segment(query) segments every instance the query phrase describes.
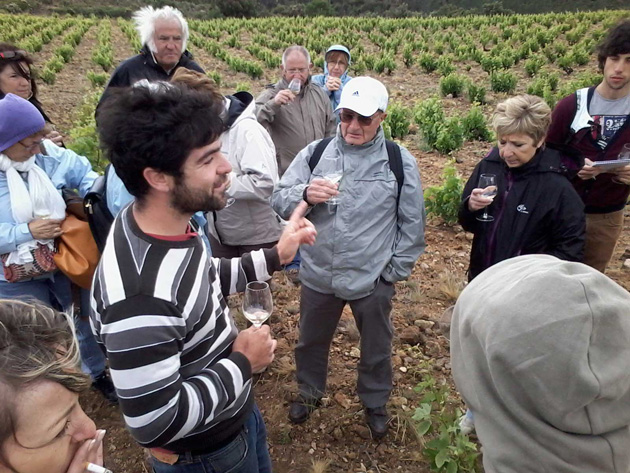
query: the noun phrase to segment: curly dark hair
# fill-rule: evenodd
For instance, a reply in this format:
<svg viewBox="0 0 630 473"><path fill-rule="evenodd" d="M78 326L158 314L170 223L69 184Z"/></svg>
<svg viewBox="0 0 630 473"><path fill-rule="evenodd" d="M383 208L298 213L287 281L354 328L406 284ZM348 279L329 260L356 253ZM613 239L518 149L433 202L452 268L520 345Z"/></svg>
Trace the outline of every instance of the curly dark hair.
<svg viewBox="0 0 630 473"><path fill-rule="evenodd" d="M97 120L101 144L127 190L140 202L150 189L143 175L144 169L149 167L178 178L182 176L182 167L192 150L205 146L217 140L225 129L221 116L224 107L223 101L206 92L195 91L182 84L143 81L129 88L115 88L99 109Z"/></svg>
<svg viewBox="0 0 630 473"><path fill-rule="evenodd" d="M598 48L598 64L600 71L603 71L605 62L608 57L630 53L630 20L624 20L612 28L609 32Z"/></svg>

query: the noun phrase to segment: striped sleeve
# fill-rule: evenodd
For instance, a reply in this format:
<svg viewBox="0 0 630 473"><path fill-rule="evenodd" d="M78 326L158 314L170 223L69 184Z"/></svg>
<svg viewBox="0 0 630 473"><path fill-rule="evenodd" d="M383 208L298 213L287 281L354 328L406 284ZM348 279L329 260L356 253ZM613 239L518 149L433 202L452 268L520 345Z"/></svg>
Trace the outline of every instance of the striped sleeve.
<svg viewBox="0 0 630 473"><path fill-rule="evenodd" d="M192 433L210 428L218 422L218 417L230 416L244 405L251 390L251 367L248 360L240 353L232 353L187 379L182 377L181 355L188 332L185 319L177 307L168 301L145 295L136 295L109 306L103 314L96 314L100 340L106 348L112 379L115 385L126 424L137 442L146 447L159 447L181 439Z"/></svg>
<svg viewBox="0 0 630 473"><path fill-rule="evenodd" d="M275 247L270 249L262 249L250 252L245 254L239 258L213 258L213 262L217 270L219 276L222 293L225 296L235 293L244 291L247 283L253 281L266 281L270 279L273 272L280 270L281 266L277 250Z"/></svg>

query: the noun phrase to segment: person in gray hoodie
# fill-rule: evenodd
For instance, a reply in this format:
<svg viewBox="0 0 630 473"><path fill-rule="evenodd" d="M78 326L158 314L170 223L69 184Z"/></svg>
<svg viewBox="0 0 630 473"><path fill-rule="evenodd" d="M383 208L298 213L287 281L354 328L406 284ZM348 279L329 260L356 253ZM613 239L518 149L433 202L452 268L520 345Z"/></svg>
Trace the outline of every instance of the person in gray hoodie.
<svg viewBox="0 0 630 473"><path fill-rule="evenodd" d="M299 153L272 194L272 206L285 219L303 200L312 206L308 218L316 227L320 236L314 247L302 247L303 264L300 274L301 283L300 334L295 353L300 397L290 406L289 417L293 423L305 422L323 395L326 383L328 351L345 303L350 305L361 336L361 356L358 369L358 395L364 405L367 423L374 437L386 435L388 420L386 406L392 387L391 347L393 328L390 315L395 282L408 278L417 259L424 250L424 206L420 176L415 158L405 149L400 147L401 166L404 179L400 188L390 165L386 142L381 124L386 115L388 95L385 85L369 76L351 79L344 88L339 106L341 121L337 134L327 145L311 171L311 158L319 141L311 143ZM336 173L336 183L330 178Z"/></svg>
<svg viewBox="0 0 630 473"><path fill-rule="evenodd" d="M630 467L630 293L601 273L583 264L563 261L548 255L528 255L506 260L491 267L474 279L462 293L455 307L451 329L452 373L457 387L467 404L474 412L477 435L483 446L483 462L486 473L629 473Z"/></svg>

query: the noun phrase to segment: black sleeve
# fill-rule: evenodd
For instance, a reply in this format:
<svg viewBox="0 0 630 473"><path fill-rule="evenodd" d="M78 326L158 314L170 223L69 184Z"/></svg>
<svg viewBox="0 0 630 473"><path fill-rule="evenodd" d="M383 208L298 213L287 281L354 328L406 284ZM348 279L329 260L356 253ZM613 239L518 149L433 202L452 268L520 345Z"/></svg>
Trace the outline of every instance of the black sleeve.
<svg viewBox="0 0 630 473"><path fill-rule="evenodd" d="M586 224L585 219L584 206L580 198L567 180L566 187L562 192L560 196L553 220L551 231L551 239L549 249L546 253L564 260L581 262L583 258L585 239L585 232Z"/></svg>

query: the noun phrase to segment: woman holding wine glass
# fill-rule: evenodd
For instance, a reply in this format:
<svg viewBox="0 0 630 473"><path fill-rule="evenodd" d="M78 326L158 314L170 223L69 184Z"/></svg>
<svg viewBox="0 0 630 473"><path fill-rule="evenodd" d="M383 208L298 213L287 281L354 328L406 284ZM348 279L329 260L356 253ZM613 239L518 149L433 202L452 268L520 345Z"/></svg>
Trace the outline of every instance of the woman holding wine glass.
<svg viewBox="0 0 630 473"><path fill-rule="evenodd" d="M537 96L520 95L499 103L492 117L492 125L497 137L497 144L475 168L464 189L459 214L459 222L465 230L474 233L468 275L470 280L492 265L509 258L526 254L549 254L568 261L581 261L583 255L585 220L583 204L565 174L565 169L561 163L561 153L544 147L544 140L551 121L551 111L547 104Z"/></svg>

